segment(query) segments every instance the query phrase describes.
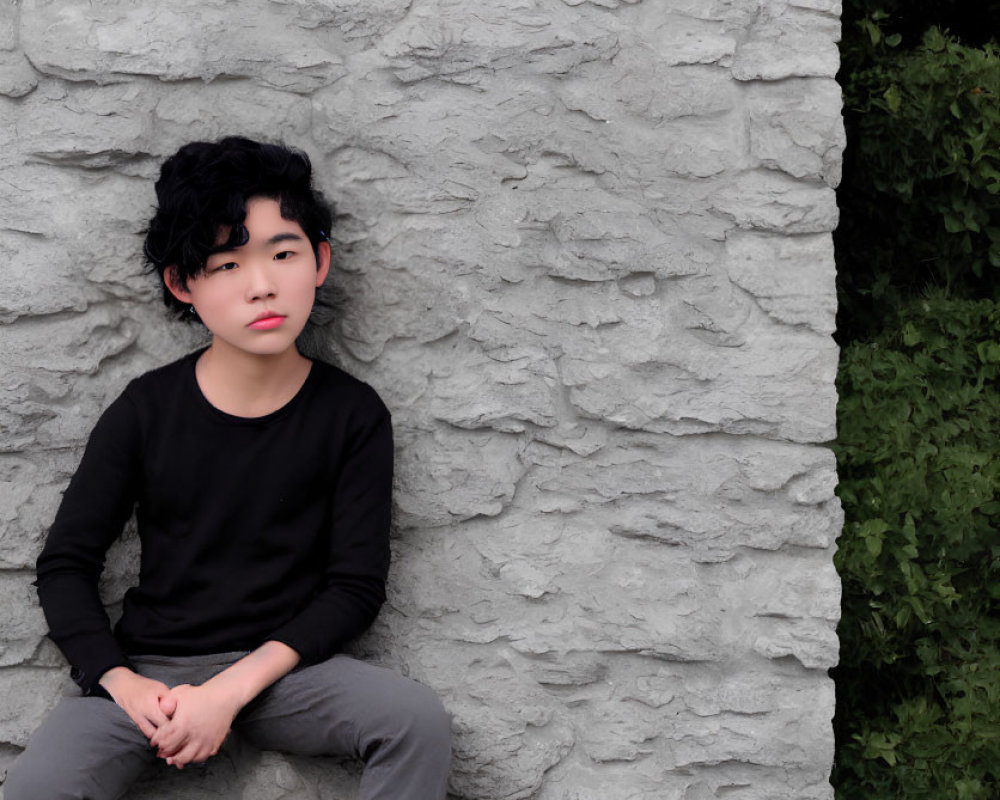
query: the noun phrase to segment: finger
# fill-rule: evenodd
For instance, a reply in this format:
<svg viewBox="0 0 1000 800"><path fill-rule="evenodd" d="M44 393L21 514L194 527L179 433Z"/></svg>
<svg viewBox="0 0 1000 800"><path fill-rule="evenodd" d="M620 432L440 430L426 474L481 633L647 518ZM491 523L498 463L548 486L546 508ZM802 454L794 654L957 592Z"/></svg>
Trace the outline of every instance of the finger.
<svg viewBox="0 0 1000 800"><path fill-rule="evenodd" d="M159 698L159 709L166 718L171 718L176 710L177 706L177 698L173 694L169 693Z"/></svg>
<svg viewBox="0 0 1000 800"><path fill-rule="evenodd" d="M154 712L145 714L144 721L152 733L146 735L151 741L161 727L167 720Z"/></svg>
<svg viewBox="0 0 1000 800"><path fill-rule="evenodd" d="M165 725L170 719L168 715L164 714L158 703L147 709L146 719L157 729Z"/></svg>
<svg viewBox="0 0 1000 800"><path fill-rule="evenodd" d="M168 759L175 758L183 748L183 745L179 746L175 746L170 748L159 747L157 754L160 758Z"/></svg>
<svg viewBox="0 0 1000 800"><path fill-rule="evenodd" d="M203 764L218 752L209 745L202 745L190 756L189 763Z"/></svg>
<svg viewBox="0 0 1000 800"><path fill-rule="evenodd" d="M158 757L163 759L166 763L171 765L180 760L180 756L181 750L175 751L166 751L160 750L157 754Z"/></svg>
<svg viewBox="0 0 1000 800"><path fill-rule="evenodd" d="M159 747L160 752L167 756L173 756L184 748L190 744L190 733L183 731L175 731L166 737L160 742Z"/></svg>
<svg viewBox="0 0 1000 800"><path fill-rule="evenodd" d="M195 745L191 744L177 753L172 755L166 759L166 763L171 766L176 766L179 770L185 765L192 762L194 754L197 752Z"/></svg>
<svg viewBox="0 0 1000 800"><path fill-rule="evenodd" d="M157 728L148 721L145 717L139 716L130 716L133 721L147 739L151 739L157 733Z"/></svg>
<svg viewBox="0 0 1000 800"><path fill-rule="evenodd" d="M159 756L165 758L171 757L175 755L184 748L187 743L183 737L167 737L167 739L156 744Z"/></svg>
<svg viewBox="0 0 1000 800"><path fill-rule="evenodd" d="M114 701L117 706L128 715L131 720L140 730L148 740L154 734L156 729L149 723L141 713L135 712L126 708L119 701Z"/></svg>
<svg viewBox="0 0 1000 800"><path fill-rule="evenodd" d="M182 742L182 736L175 726L168 722L156 730L155 734L150 741L151 745L161 750L171 752L175 751Z"/></svg>

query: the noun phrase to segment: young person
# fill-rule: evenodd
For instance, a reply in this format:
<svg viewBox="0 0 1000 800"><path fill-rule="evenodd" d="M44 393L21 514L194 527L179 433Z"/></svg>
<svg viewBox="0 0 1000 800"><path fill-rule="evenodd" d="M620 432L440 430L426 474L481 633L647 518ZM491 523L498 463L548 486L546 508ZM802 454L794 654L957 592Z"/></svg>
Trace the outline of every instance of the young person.
<svg viewBox="0 0 1000 800"><path fill-rule="evenodd" d="M206 325L213 337L208 347L134 380L98 421L39 558L37 586L52 638L65 654L83 696L64 698L40 727L6 779L6 800L118 797L157 757L178 768L211 759L231 730L258 747L302 754L353 754L366 762L359 798L429 800L443 798L450 756L450 722L435 694L415 682L340 654L343 645L369 627L385 597L392 466L390 415L372 388L334 367L307 359L295 346L330 267L330 210L312 184L308 157L286 147L229 137L216 143L189 143L164 163L156 187L158 207L146 237L146 257L162 279L167 306ZM122 617L112 631L97 591L105 553L135 509L141 545L140 580L124 596Z"/></svg>

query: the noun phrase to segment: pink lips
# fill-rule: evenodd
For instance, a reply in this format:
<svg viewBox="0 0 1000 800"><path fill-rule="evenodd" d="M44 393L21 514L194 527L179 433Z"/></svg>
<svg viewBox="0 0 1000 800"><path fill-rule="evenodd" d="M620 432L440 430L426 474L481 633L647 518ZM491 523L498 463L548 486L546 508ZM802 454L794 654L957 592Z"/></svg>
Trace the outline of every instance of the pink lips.
<svg viewBox="0 0 1000 800"><path fill-rule="evenodd" d="M256 330L271 330L281 325L284 321L285 317L280 315L273 315L269 316L264 316L249 324L247 327Z"/></svg>

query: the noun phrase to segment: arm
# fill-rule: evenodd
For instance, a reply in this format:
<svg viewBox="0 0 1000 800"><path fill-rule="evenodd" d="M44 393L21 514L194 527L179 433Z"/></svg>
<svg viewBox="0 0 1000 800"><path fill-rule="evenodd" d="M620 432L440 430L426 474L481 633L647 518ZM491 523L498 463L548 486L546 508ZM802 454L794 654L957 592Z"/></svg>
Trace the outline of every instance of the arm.
<svg viewBox="0 0 1000 800"><path fill-rule="evenodd" d="M216 754L228 734L233 720L242 708L267 687L293 669L299 661L299 653L281 642L269 641L200 686L182 685L173 688L161 699L159 711L170 719L156 729L149 742L168 764L180 768L189 763L203 761Z"/></svg>
<svg viewBox="0 0 1000 800"><path fill-rule="evenodd" d="M270 634L269 639L282 642L298 652L306 663L316 663L328 658L369 627L385 599L385 584L389 563L389 535L393 465L393 448L391 422L388 412L372 392L379 413L371 415L348 434L344 457L332 490L332 515L324 583L305 607L288 622Z"/></svg>
<svg viewBox="0 0 1000 800"><path fill-rule="evenodd" d="M49 628L49 636L60 648L72 667L72 676L86 695L90 694L104 673L115 667L127 666L129 662L113 636L98 590L98 582L107 549L119 535L134 505L138 471L138 424L133 404L123 394L106 410L94 428L79 466L66 491L42 552L37 561L37 590Z"/></svg>
<svg viewBox="0 0 1000 800"><path fill-rule="evenodd" d="M91 434L83 458L66 491L37 564L37 590L49 627L49 637L58 645L70 663L72 676L86 696L95 693L99 685L129 716L148 738L168 719L159 705L170 689L163 683L139 676L130 669L129 662L114 637L97 587L107 548L118 537L134 505L137 492L139 427L132 402L123 394L104 412Z"/></svg>

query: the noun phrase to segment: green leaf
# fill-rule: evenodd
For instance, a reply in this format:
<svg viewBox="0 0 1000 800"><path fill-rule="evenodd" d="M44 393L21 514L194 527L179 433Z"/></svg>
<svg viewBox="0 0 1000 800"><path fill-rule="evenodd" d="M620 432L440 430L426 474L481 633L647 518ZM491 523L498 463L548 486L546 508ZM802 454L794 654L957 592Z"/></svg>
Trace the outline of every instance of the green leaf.
<svg viewBox="0 0 1000 800"><path fill-rule="evenodd" d="M946 231L949 233L957 233L964 230L963 222L957 215L950 211L945 211L942 216L944 221Z"/></svg>
<svg viewBox="0 0 1000 800"><path fill-rule="evenodd" d="M882 37L880 27L872 21L868 19L864 19L859 23L868 35L871 45L877 46Z"/></svg>
<svg viewBox="0 0 1000 800"><path fill-rule="evenodd" d="M940 52L946 48L947 41L938 27L932 27L925 32L923 39L923 44L926 49L932 52Z"/></svg>
<svg viewBox="0 0 1000 800"><path fill-rule="evenodd" d="M985 363L1000 363L1000 343L991 341L989 342L982 342L977 345L977 353L981 361Z"/></svg>
<svg viewBox="0 0 1000 800"><path fill-rule="evenodd" d="M885 100L889 109L894 113L898 112L902 103L902 96L898 87L896 84L892 84L882 95Z"/></svg>

